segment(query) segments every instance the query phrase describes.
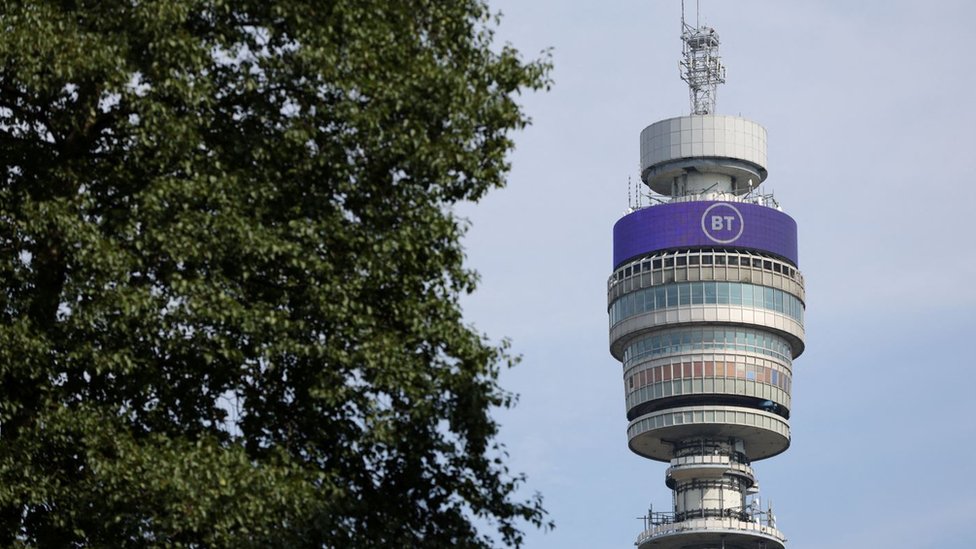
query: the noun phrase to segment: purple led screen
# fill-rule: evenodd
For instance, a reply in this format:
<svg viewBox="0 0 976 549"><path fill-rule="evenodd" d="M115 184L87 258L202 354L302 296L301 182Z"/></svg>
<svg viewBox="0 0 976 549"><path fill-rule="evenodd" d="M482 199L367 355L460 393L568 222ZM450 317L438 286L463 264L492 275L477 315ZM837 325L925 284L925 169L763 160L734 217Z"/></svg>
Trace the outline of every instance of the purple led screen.
<svg viewBox="0 0 976 549"><path fill-rule="evenodd" d="M661 250L704 247L749 249L773 254L786 259L798 266L796 223L791 217L775 209L754 204L733 202L696 201L663 204L641 209L618 220L613 229L613 257L614 267L632 258Z"/></svg>

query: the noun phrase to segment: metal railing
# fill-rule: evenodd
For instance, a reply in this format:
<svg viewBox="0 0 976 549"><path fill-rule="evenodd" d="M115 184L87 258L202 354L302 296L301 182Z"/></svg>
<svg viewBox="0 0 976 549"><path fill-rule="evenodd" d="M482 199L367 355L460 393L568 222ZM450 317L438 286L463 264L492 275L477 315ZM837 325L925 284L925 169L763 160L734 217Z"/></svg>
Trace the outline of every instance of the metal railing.
<svg viewBox="0 0 976 549"><path fill-rule="evenodd" d="M655 537L693 531L710 530L719 530L752 533L776 539L782 542L786 541L785 535L773 526L756 522L743 521L736 517L708 518L691 519L682 521L663 522L656 524L652 524L639 535L635 544L639 545L650 539Z"/></svg>
<svg viewBox="0 0 976 549"><path fill-rule="evenodd" d="M744 203L764 206L778 210L782 209L772 193L765 193L751 192L743 195L739 195L731 192L723 192L706 191L702 192L688 192L683 194L671 196L652 194L641 194L635 205L632 200L628 210L631 212L660 205L678 202L713 201ZM649 202L644 204L644 198Z"/></svg>

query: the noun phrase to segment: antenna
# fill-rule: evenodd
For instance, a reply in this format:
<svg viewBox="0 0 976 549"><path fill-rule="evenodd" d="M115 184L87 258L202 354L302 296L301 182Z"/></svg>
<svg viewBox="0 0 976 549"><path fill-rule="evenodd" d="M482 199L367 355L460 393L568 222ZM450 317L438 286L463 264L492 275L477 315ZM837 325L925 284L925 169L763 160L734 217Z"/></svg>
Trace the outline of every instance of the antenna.
<svg viewBox="0 0 976 549"><path fill-rule="evenodd" d="M720 43L719 36L714 29L700 24L699 5L696 1L696 20L694 28L685 21L684 0L682 0L682 12L681 19L682 31L681 38L683 42L681 66L681 78L688 84L692 115L714 114L716 101L717 84L725 83L725 70L718 52Z"/></svg>
<svg viewBox="0 0 976 549"><path fill-rule="evenodd" d="M642 209L643 205L642 200L641 186L639 182L638 184L636 184L634 189L635 191L635 197L636 205L637 209Z"/></svg>
<svg viewBox="0 0 976 549"><path fill-rule="evenodd" d="M634 211L634 206L633 204L631 191L632 189L632 181L630 176L628 176L628 189L627 193L628 201L628 212Z"/></svg>

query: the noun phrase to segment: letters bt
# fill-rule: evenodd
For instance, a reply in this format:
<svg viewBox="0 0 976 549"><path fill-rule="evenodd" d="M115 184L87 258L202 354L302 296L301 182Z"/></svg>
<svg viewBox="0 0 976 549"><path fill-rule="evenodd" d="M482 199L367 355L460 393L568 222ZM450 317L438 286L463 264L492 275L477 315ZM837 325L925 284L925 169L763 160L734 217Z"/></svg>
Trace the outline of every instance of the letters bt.
<svg viewBox="0 0 976 549"><path fill-rule="evenodd" d="M725 216L712 215L711 218L711 231L731 231L735 230L734 223L736 216L731 215Z"/></svg>

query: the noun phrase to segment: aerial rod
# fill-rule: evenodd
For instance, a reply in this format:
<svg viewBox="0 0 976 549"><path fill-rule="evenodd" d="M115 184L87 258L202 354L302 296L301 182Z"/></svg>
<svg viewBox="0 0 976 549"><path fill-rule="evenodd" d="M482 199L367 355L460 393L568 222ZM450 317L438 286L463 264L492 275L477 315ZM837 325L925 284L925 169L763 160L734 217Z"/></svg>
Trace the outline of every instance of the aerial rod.
<svg viewBox="0 0 976 549"><path fill-rule="evenodd" d="M685 5L684 0L681 0L681 14L682 32L686 27L684 15L685 11ZM696 0L696 27L700 27L700 0Z"/></svg>

